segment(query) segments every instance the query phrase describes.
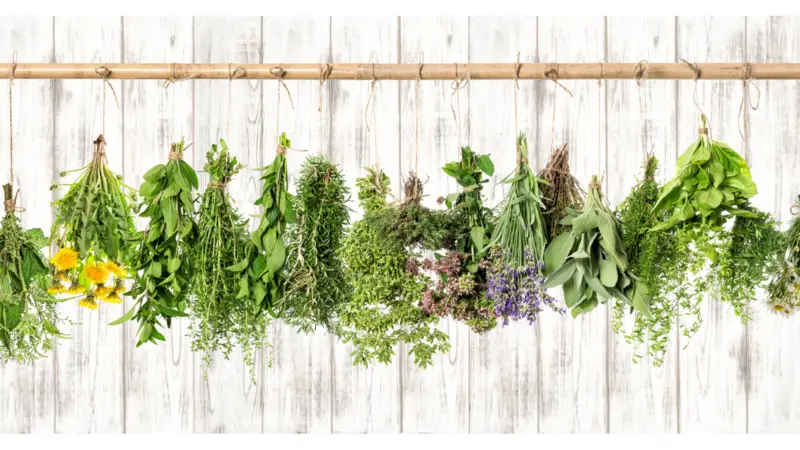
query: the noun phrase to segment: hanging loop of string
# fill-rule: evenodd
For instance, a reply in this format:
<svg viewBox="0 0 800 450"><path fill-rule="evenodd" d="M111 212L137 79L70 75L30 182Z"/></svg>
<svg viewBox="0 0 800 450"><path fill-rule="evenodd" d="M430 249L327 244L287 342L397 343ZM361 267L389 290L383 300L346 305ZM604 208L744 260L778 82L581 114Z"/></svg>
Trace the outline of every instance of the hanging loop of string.
<svg viewBox="0 0 800 450"><path fill-rule="evenodd" d="M458 64L454 63L456 76L451 87L453 91L451 95L451 108L456 126L457 141L459 149L462 147L461 132L461 117L460 98L459 91L468 85L470 80L470 75L469 71L464 78L459 78L458 68ZM453 104L453 98L456 102L455 108Z"/></svg>
<svg viewBox="0 0 800 450"><path fill-rule="evenodd" d="M368 116L369 108L372 103L373 98L375 90L376 82L375 76L374 69L375 64L373 62L372 67L372 79L370 85L370 89L366 105L365 107L364 118L365 125L368 133L370 133L371 130L369 126Z"/></svg>
<svg viewBox="0 0 800 450"><path fill-rule="evenodd" d="M228 111L226 123L226 139L230 139L230 127L232 112L232 90L233 80L245 76L246 70L238 65L234 70L232 64L229 64L228 104L227 107Z"/></svg>
<svg viewBox="0 0 800 450"><path fill-rule="evenodd" d="M10 161L9 168L10 175L9 182L13 188L14 182L14 171L13 148L13 93L14 77L17 66L17 52L14 50L12 64L9 76L9 154ZM6 206L6 212L9 211L7 204Z"/></svg>
<svg viewBox="0 0 800 450"><path fill-rule="evenodd" d="M521 68L520 57L520 53L518 50L515 68L514 87L514 122L515 132L514 139L516 151L517 166L519 171L522 164L527 162L527 155L522 155L520 145L519 147L517 139L519 135L518 120L518 101L519 81L519 77Z"/></svg>
<svg viewBox="0 0 800 450"><path fill-rule="evenodd" d="M557 102L558 87L562 88L566 92L573 98L573 94L569 89L558 81L558 66L556 63L555 67L551 67L544 71L543 76L554 83L555 89L554 91L553 108L551 130L551 148L555 147L555 132L556 124Z"/></svg>
<svg viewBox="0 0 800 450"><path fill-rule="evenodd" d="M415 87L415 128L414 167L414 173L418 178L419 174L418 170L419 164L419 131L420 105L419 103L420 99L420 91L422 75L422 71L424 66L424 55L422 52L420 55L418 68ZM418 198L419 194L418 189L418 183L414 181L413 190L414 198Z"/></svg>
<svg viewBox="0 0 800 450"><path fill-rule="evenodd" d="M704 117L706 123L711 124L707 116L701 107L697 98L697 90L698 82L700 75L700 70L698 66L680 57L679 60L690 68L694 74L693 101L696 108L700 114ZM705 127L697 129L700 135L705 135L711 138L711 135L709 129L711 125L706 125Z"/></svg>
<svg viewBox="0 0 800 450"><path fill-rule="evenodd" d="M333 68L329 63L323 63L320 68L319 93L319 99L318 112L322 113L323 105L323 88L324 84L329 78Z"/></svg>
<svg viewBox="0 0 800 450"><path fill-rule="evenodd" d="M638 87L638 98L640 117L641 146L647 156L646 144L647 138L647 127L645 118L643 88L649 72L649 62L645 60L642 60L635 66L633 75Z"/></svg>
<svg viewBox="0 0 800 450"><path fill-rule="evenodd" d="M599 77L597 82L598 90L598 100L597 104L598 118L598 132L597 145L599 145L602 140L602 135L603 129L601 121L603 116L602 112L603 92L603 78L604 72L603 72L605 60L603 59L599 61L600 66L600 70Z"/></svg>
<svg viewBox="0 0 800 450"><path fill-rule="evenodd" d="M743 90L742 97L738 113L739 119L739 131L744 143L745 157L749 156L749 110L757 110L759 106L761 94L760 88L753 81L751 65L749 62L743 65L742 70L742 86ZM750 86L755 87L757 95L754 104L750 95Z"/></svg>
<svg viewBox="0 0 800 450"><path fill-rule="evenodd" d="M106 102L106 86L110 88L114 97L116 105L120 110L120 106L117 95L113 86L110 82L109 78L112 72L108 68L105 64L95 69L95 72L99 75L103 77L104 84L103 87L102 120L102 135L105 135Z"/></svg>

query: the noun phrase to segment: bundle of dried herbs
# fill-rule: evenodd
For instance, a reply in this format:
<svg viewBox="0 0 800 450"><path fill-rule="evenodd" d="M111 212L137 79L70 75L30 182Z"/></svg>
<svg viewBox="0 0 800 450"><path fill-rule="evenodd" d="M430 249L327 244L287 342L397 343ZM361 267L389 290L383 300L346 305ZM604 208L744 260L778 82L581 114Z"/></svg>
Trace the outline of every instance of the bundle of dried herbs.
<svg viewBox="0 0 800 450"><path fill-rule="evenodd" d="M438 316L428 314L417 305L426 287L426 278L420 271L413 254L399 241L379 234L373 225L373 217L387 207L386 197L389 193L389 178L379 169L368 169L368 176L356 180L359 191L359 202L365 213L363 218L355 223L345 239L341 253L345 266L346 281L353 288L352 297L342 304L339 311L339 334L343 341L354 346L352 353L355 365L368 365L376 361L384 363L390 362L398 343L406 343L410 348L409 353L419 367L430 366L434 354L449 351L448 336L436 328Z"/></svg>
<svg viewBox="0 0 800 450"><path fill-rule="evenodd" d="M6 183L3 187L5 206L5 215L0 226L0 362L6 363L12 361L22 364L27 364L47 355L52 349L56 338L67 338L58 329L58 324L68 322L60 317L56 309L57 300L47 291L50 278L47 262L42 253L42 249L48 245L48 239L39 228L23 230L15 213L16 207L11 185Z"/></svg>
<svg viewBox="0 0 800 450"><path fill-rule="evenodd" d="M800 216L795 215L790 222L788 229L783 236L780 250L767 287L768 296L766 302L769 310L781 316L788 317L794 314L800 307ZM792 208L792 213L796 214L795 210L800 204L800 196L798 196L795 204Z"/></svg>
<svg viewBox="0 0 800 450"><path fill-rule="evenodd" d="M308 157L303 163L297 183L297 194L295 199L298 222L288 228L287 239L289 243L287 262L288 272L284 294L278 305L278 315L285 321L306 333L312 332L320 325L329 332L335 333L337 320L336 313L342 303L351 297L351 289L345 278L344 267L339 252L349 221L349 209L347 205L350 193L341 170L322 154Z"/></svg>
<svg viewBox="0 0 800 450"><path fill-rule="evenodd" d="M687 274L690 267L695 264L696 253L689 248L687 240L670 230L651 231L651 229L668 218L667 211L654 212L653 208L658 197L659 185L655 178L659 163L653 154L649 154L644 165L644 176L618 208L617 216L622 226L622 237L631 270L647 285L651 300L650 307L651 317L632 309L620 301L613 305L612 324L614 331L624 336L627 342L634 346L634 362L643 358L638 349L647 342L647 350L655 366L661 366L678 315L695 315L699 313L692 286ZM623 319L627 312L634 315L632 327L627 331L623 325ZM682 323L681 327L688 332L693 324Z"/></svg>
<svg viewBox="0 0 800 450"><path fill-rule="evenodd" d="M575 177L571 174L569 164L569 155L567 143L552 151L544 169L537 176L545 181L541 186L541 196L543 203L545 228L548 240L553 239L564 232L566 228L559 222L566 216L569 209L580 210L583 206L583 200L586 195Z"/></svg>
<svg viewBox="0 0 800 450"><path fill-rule="evenodd" d="M220 140L220 146L214 144L206 156L204 170L210 177L210 182L202 196L197 219L197 240L190 253L192 273L190 303L192 350L204 352L203 362L206 369L210 365L213 352L220 351L226 360L236 344L241 347L245 362L250 368L251 377L255 383L254 362L255 351L261 347L266 338L268 321L259 309L241 299L241 276L229 268L242 260L249 237L247 223L236 210L226 190L229 181L244 167L230 153L224 140Z"/></svg>
<svg viewBox="0 0 800 450"><path fill-rule="evenodd" d="M580 211L568 210L569 216L561 220L562 225L567 225L571 228L557 237L549 244L545 252L545 269L549 276L544 287L564 286L565 303L570 309L573 317L591 311L600 303L605 303L609 298L613 298L635 308L639 312L650 318L650 298L647 292L647 286L631 272L621 233L620 222L608 208L602 196L600 178L593 176L590 184L585 206Z"/></svg>
<svg viewBox="0 0 800 450"><path fill-rule="evenodd" d="M136 299L134 304L126 314L110 324L120 324L132 319L139 322L137 347L148 341L155 344L166 339L157 327L171 327L172 317L186 317L186 303L191 275L189 255L196 239L197 227L195 221L195 191L198 187L198 177L192 167L183 160L185 141L171 144L168 163L155 165L143 177L145 181L140 187L139 192L143 200L139 206L140 216L150 218L147 228L138 235L139 244L132 268L136 273L133 287L128 294Z"/></svg>
<svg viewBox="0 0 800 450"><path fill-rule="evenodd" d="M483 176L493 176L494 166L489 156L476 154L469 146L461 149L461 159L447 164L442 168L444 172L455 179L462 188L461 192L440 199L447 205L452 223L461 224L462 231L453 230L453 239L444 254L435 254L433 260L423 260L423 269L434 272L438 279L425 290L422 305L426 312L443 317L450 315L455 319L467 323L474 332L480 333L493 329L497 323L494 301L488 298L487 272L490 262L487 258L495 220L491 209L483 205L482 194L483 185L489 181Z"/></svg>
<svg viewBox="0 0 800 450"><path fill-rule="evenodd" d="M130 206L136 203L136 190L122 183L122 177L112 172L107 165L104 137L100 135L94 142L95 148L91 162L86 167L61 173L62 178L71 172L83 171L78 179L70 185L69 190L63 198L54 202L55 218L51 239L59 250L51 262L53 277L57 282L50 287L50 294L84 294L78 305L91 309L98 309L98 299L110 303L121 303L121 294L125 291L124 280L127 276L125 268L131 260L135 250L135 229Z"/></svg>
<svg viewBox="0 0 800 450"><path fill-rule="evenodd" d="M556 300L548 294L544 286L544 266L543 257L547 241L541 207L543 207L539 186L544 181L533 175L527 160L528 149L526 137L521 133L517 139L517 168L503 181L511 185L496 224L490 245L494 250L488 272L488 288L487 297L494 302L496 314L507 324L511 321L526 320L533 325L544 306L560 313L564 312L558 305Z"/></svg>
<svg viewBox="0 0 800 450"><path fill-rule="evenodd" d="M263 207L263 213L258 227L253 233L250 241L246 246L243 259L228 269L239 276L239 292L235 298L247 305L251 313L260 315L260 311L264 311L275 317L273 306L283 295L285 276L283 270L286 260L286 246L283 240L287 225L296 223L297 219L294 211L293 198L288 189L288 170L285 153L292 143L283 132L279 139L276 156L271 164L258 170L262 171L263 188L261 197L254 203Z"/></svg>

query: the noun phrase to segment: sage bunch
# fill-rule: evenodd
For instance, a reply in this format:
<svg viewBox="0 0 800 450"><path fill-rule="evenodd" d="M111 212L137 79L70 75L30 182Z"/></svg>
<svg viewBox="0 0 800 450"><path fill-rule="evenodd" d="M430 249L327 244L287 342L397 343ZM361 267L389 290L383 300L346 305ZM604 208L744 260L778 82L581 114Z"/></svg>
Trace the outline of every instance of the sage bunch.
<svg viewBox="0 0 800 450"><path fill-rule="evenodd" d="M144 183L140 186L139 193L143 200L139 207L141 217L149 218L147 228L138 233L138 248L131 268L136 274L133 286L128 294L135 298L135 303L127 313L111 324L119 324L132 320L138 321L138 333L137 347L148 342L155 343L166 340L158 327L170 327L174 317L186 317L187 298L192 277L190 255L197 236L197 226L195 222L195 191L199 185L197 175L190 165L183 160L185 141L171 144L168 163L157 164L144 174Z"/></svg>

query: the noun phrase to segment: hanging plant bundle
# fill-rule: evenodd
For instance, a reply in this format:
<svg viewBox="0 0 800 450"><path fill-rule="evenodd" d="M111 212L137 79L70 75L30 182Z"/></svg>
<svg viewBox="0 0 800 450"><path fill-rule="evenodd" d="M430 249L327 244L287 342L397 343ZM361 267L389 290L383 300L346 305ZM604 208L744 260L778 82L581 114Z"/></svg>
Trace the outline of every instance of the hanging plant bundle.
<svg viewBox="0 0 800 450"><path fill-rule="evenodd" d="M259 315L263 310L274 316L273 306L283 295L285 276L282 270L286 261L286 247L283 240L287 225L296 223L297 219L293 209L293 198L288 189L288 169L285 154L291 143L283 132L280 137L276 156L271 164L259 170L263 171L262 179L264 183L261 197L254 204L263 206L264 210L258 228L253 232L251 240L246 247L243 259L229 269L239 276L239 289L236 299L247 305L250 314Z"/></svg>
<svg viewBox="0 0 800 450"><path fill-rule="evenodd" d="M127 276L125 268L135 252L135 229L130 205L135 204L135 190L122 182L122 177L112 172L107 165L104 137L100 135L94 143L95 147L92 160L87 166L70 172L83 171L78 179L72 184L64 197L54 202L55 220L51 238L59 250L51 260L54 283L49 289L50 294L83 294L78 305L91 309L97 309L99 300L114 304L121 303L121 294L125 291L124 280ZM62 178L69 172L61 172Z"/></svg>
<svg viewBox="0 0 800 450"><path fill-rule="evenodd" d="M653 154L648 154L644 167L644 177L633 189L618 208L617 215L622 227L622 237L631 272L637 274L647 286L651 298L650 317L621 302L615 302L612 314L612 328L634 347L634 361L638 362L642 357L638 349L647 342L647 349L655 367L661 366L678 315L699 315L699 301L703 298L693 295L693 287L687 275L690 267L696 265L697 253L690 249L686 240L667 230L651 231L651 229L668 218L668 211L654 212L653 207L658 199L659 185L655 178L659 163ZM623 319L627 313L632 313L634 317L631 330L624 330ZM697 321L691 323L681 323L681 328L691 337L690 331Z"/></svg>
<svg viewBox="0 0 800 450"><path fill-rule="evenodd" d="M448 336L436 328L438 318L425 312L417 303L425 291L426 277L420 272L413 255L402 243L379 234L373 225L373 216L388 206L385 198L389 192L389 178L379 169L368 169L368 176L357 180L359 191L359 202L365 213L363 218L355 223L344 241L341 256L345 264L346 281L353 288L352 297L341 305L339 313L339 335L345 343L351 343L354 347L352 354L355 364L366 366L376 361L383 363L390 362L398 343L405 343L410 347L409 353L419 367L430 366L434 354L449 351Z"/></svg>
<svg viewBox="0 0 800 450"><path fill-rule="evenodd" d="M521 133L517 139L517 169L503 181L511 185L495 227L490 245L493 251L488 270L488 288L487 297L494 302L496 314L507 324L511 321L526 320L532 325L545 305L558 313L563 313L556 300L548 294L544 286L544 266L543 257L547 241L542 212L542 202L538 184L545 182L533 175L527 161L528 148L525 136Z"/></svg>
<svg viewBox="0 0 800 450"><path fill-rule="evenodd" d="M196 238L197 228L194 217L195 207L194 203L195 191L198 187L198 177L190 165L182 160L185 144L183 140L171 145L168 163L156 165L143 175L144 181L139 191L143 201L139 206L140 216L149 218L148 227L138 235L138 248L131 267L136 274L134 284L129 294L137 300L125 315L110 324L120 324L132 319L139 323L137 347L149 341L155 344L166 339L157 327L171 327L172 317L186 317L186 303L191 275L189 255Z"/></svg>
<svg viewBox="0 0 800 450"><path fill-rule="evenodd" d="M50 278L48 266L41 250L48 245L48 240L39 228L23 230L15 213L15 203L11 185L6 183L3 187L5 206L5 214L0 227L0 361L4 363L12 361L22 364L28 364L48 354L52 349L56 338L67 338L58 329L58 325L67 321L59 316L56 307L57 300L47 291Z"/></svg>
<svg viewBox="0 0 800 450"><path fill-rule="evenodd" d="M336 313L341 304L351 297L351 290L346 281L343 264L338 251L345 237L345 231L349 221L349 210L347 203L351 196L342 173L324 154L307 157L303 164L297 184L296 208L299 218L298 223L288 229L288 271L285 292L280 302L279 315L285 321L306 333L312 332L320 325L331 333L335 333L337 317Z"/></svg>
<svg viewBox="0 0 800 450"><path fill-rule="evenodd" d="M469 147L463 147L460 160L448 163L443 168L444 172L455 179L462 188L460 193L450 195L441 201L447 205L453 223L461 224L463 231L453 233L454 238L444 255L435 254L435 259L423 261L423 269L434 272L438 280L425 290L422 305L426 312L443 317L450 316L469 325L474 332L482 333L494 328L497 323L494 301L488 298L487 271L490 265L487 255L493 229L494 219L491 209L483 205L481 191L488 180L484 176L493 176L494 166L488 155L478 155Z"/></svg>
<svg viewBox="0 0 800 450"><path fill-rule="evenodd" d="M767 288L768 296L766 300L768 308L776 314L786 317L793 315L800 307L800 216L795 215L790 222L789 228L783 237L782 244ZM792 213L796 214L794 210L800 203L800 196L798 196Z"/></svg>
<svg viewBox="0 0 800 450"><path fill-rule="evenodd" d="M545 229L547 233L548 241L563 233L566 227L560 223L561 219L567 216L569 209L580 210L583 206L583 200L586 195L575 177L571 174L569 164L569 153L567 143L552 152L544 169L537 176L545 181L540 187L543 204Z"/></svg>
<svg viewBox="0 0 800 450"><path fill-rule="evenodd" d="M247 223L236 210L225 187L243 167L230 153L224 140L220 140L220 146L214 144L207 154L204 170L210 177L210 182L202 196L197 218L197 240L190 253L192 274L190 304L192 350L203 352L205 369L210 365L213 352L220 351L226 360L236 344L241 347L245 362L250 368L251 378L255 379L254 370L254 353L265 339L267 323L262 314L240 298L242 277L230 267L242 260L249 237Z"/></svg>
<svg viewBox="0 0 800 450"><path fill-rule="evenodd" d="M565 302L573 317L591 311L600 303L605 303L610 297L623 302L650 318L650 300L646 285L631 272L621 235L620 223L606 205L600 191L601 184L598 176L593 176L590 184L585 206L581 211L569 210L569 216L561 220L562 224L570 226L570 230L563 233L554 239L548 246L545 252L545 270L549 275L544 287L555 287L563 284Z"/></svg>
<svg viewBox="0 0 800 450"><path fill-rule="evenodd" d="M692 244L690 251L698 253L690 270L695 275L708 272L703 281L694 283L694 295L702 297L704 293L712 293L719 287L722 301L732 305L736 314L744 321L749 320L746 304L755 299L755 288L759 286L775 261L781 239L772 216L758 210L748 202L757 192L746 161L726 144L711 140L707 135L707 119L701 115L700 137L678 159L676 170L678 175L661 188L654 212L668 212L670 218L653 227L653 231L677 228L678 240ZM731 230L725 229L725 225L731 218L735 219Z"/></svg>

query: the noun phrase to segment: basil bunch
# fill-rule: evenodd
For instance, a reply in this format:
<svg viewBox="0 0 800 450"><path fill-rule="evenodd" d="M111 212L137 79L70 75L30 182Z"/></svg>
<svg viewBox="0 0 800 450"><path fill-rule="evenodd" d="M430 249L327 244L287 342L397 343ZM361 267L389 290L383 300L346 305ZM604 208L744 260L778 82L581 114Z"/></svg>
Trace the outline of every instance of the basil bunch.
<svg viewBox="0 0 800 450"><path fill-rule="evenodd" d="M650 300L645 284L629 271L629 264L621 234L619 221L605 204L600 189L600 179L593 175L585 206L581 211L569 210L569 216L561 220L561 224L570 226L571 230L560 235L549 244L544 254L545 270L549 275L544 287L564 286L565 304L570 308L572 317L591 311L600 303L605 303L610 297L624 302L646 316L650 316Z"/></svg>

